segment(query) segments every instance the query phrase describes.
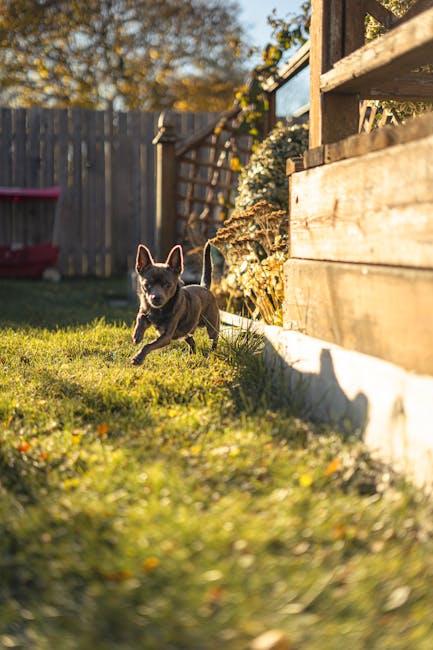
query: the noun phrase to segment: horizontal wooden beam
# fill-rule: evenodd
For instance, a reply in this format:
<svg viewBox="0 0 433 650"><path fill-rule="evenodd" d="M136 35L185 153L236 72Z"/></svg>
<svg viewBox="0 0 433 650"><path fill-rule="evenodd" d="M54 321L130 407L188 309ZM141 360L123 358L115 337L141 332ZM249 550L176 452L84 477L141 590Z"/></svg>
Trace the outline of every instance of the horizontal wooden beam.
<svg viewBox="0 0 433 650"><path fill-rule="evenodd" d="M336 142L308 150L304 155L304 165L306 169L313 167L367 154L400 144L404 144L427 137L433 134L433 113L427 113L410 119L404 125L388 125L367 133L357 134Z"/></svg>
<svg viewBox="0 0 433 650"><path fill-rule="evenodd" d="M320 146L309 149L304 152L303 159L303 165L305 169L308 169L322 165L325 161L325 145L320 145Z"/></svg>
<svg viewBox="0 0 433 650"><path fill-rule="evenodd" d="M297 156L290 159L287 159L286 164L286 175L289 176L296 172L301 171L304 169L304 160L302 156Z"/></svg>
<svg viewBox="0 0 433 650"><path fill-rule="evenodd" d="M284 324L287 329L293 329L305 334L393 362L411 371L433 375L433 271L408 269L344 263L290 259L285 265L285 285Z"/></svg>
<svg viewBox="0 0 433 650"><path fill-rule="evenodd" d="M428 137L408 144L396 146L362 156L306 170L291 176L290 209L290 248L292 256L298 258L343 261L360 263L383 264L433 269L433 167L430 163L433 149L433 133Z"/></svg>
<svg viewBox="0 0 433 650"><path fill-rule="evenodd" d="M378 99L384 100L391 99L410 101L433 101L433 74L423 73L411 73L396 78L390 81L384 81L376 86L374 85L367 89L363 89L360 94L361 98Z"/></svg>
<svg viewBox="0 0 433 650"><path fill-rule="evenodd" d="M263 89L267 92L273 92L277 90L286 83L308 65L309 61L310 47L310 42L308 41L301 46L301 47L279 71L278 76L267 79L262 85Z"/></svg>
<svg viewBox="0 0 433 650"><path fill-rule="evenodd" d="M220 203L218 200L196 197L189 197L178 193L175 198L178 201L191 203L192 205L196 204L205 205L212 205L222 208L226 207L224 203Z"/></svg>
<svg viewBox="0 0 433 650"><path fill-rule="evenodd" d="M203 168L201 167L211 168L220 171L233 172L233 170L228 166L216 163L205 162L187 157L183 157L178 160L178 164L192 165L193 166Z"/></svg>
<svg viewBox="0 0 433 650"><path fill-rule="evenodd" d="M360 94L364 96L366 91L383 82L388 83L392 80L401 76L402 72L409 71L419 66L433 62L433 8L426 10L382 36L372 41L334 64L333 68L321 75L320 86L323 93L335 92L349 94Z"/></svg>

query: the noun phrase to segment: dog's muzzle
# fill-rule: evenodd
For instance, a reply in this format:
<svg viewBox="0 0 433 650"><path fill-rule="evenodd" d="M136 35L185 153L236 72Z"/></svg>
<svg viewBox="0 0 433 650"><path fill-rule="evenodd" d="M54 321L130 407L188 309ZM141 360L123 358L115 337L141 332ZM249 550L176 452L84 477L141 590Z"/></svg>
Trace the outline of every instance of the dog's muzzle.
<svg viewBox="0 0 433 650"><path fill-rule="evenodd" d="M155 295L151 295L150 297L149 295L149 301L152 307L157 308L162 307L163 305L163 299L159 296Z"/></svg>

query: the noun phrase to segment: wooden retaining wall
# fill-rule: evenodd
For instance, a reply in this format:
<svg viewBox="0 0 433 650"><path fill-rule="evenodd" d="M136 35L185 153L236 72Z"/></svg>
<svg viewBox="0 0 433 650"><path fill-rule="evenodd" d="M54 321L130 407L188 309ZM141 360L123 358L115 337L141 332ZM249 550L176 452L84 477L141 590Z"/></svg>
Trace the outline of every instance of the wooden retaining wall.
<svg viewBox="0 0 433 650"><path fill-rule="evenodd" d="M385 127L369 133L357 134L359 122L359 98L394 98L433 101L433 75L421 71L430 62L433 49L433 2L418 0L404 17L398 18L375 1L339 0L331 4L321 0L313 0L310 50L311 74L310 147L302 159L288 161L289 190L290 256L285 265L284 327L308 336L389 361L412 372L433 376L433 112L414 118L403 125ZM369 43L364 42L366 12L379 20L390 30Z"/></svg>
<svg viewBox="0 0 433 650"><path fill-rule="evenodd" d="M0 186L37 187L60 185L64 191L60 209L59 242L61 248L60 269L63 274L70 276L92 275L105 276L124 271L132 262L137 243L142 240L154 248L155 230L155 148L152 143L156 130L159 113L141 112L118 113L80 109L20 109L0 108ZM49 239L52 233L53 219L52 206L33 203L11 204L0 201L0 244L39 242ZM184 137L201 128L215 117L215 113L175 113L177 133Z"/></svg>

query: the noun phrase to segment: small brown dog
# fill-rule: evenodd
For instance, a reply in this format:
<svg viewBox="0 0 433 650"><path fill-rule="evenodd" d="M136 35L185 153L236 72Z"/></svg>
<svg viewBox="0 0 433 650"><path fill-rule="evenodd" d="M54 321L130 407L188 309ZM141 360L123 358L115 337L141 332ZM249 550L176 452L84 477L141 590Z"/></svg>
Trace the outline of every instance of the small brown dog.
<svg viewBox="0 0 433 650"><path fill-rule="evenodd" d="M203 255L203 271L200 285L183 286L180 277L183 270L183 255L181 245L174 246L165 263L155 263L148 248L140 244L137 249L136 266L138 277L138 291L140 305L132 338L134 343L139 344L147 328L154 325L159 334L158 338L142 347L132 360L133 365L140 365L150 352L168 345L173 340L184 338L190 347L191 354L195 352L196 348L193 335L197 327L205 327L212 342L212 350L216 349L219 333L219 312L216 300L210 290L212 271L210 243L206 243Z"/></svg>

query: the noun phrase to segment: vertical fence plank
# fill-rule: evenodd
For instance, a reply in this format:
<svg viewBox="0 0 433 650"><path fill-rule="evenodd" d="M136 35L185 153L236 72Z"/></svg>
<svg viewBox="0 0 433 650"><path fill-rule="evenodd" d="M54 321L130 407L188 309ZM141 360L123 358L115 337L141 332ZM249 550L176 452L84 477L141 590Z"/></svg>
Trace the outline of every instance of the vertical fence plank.
<svg viewBox="0 0 433 650"><path fill-rule="evenodd" d="M0 111L0 118L1 122L0 127L0 186L12 186L12 180L12 111L8 108L2 108ZM12 229L12 207L9 201L4 201L0 203L0 244L7 244L11 243Z"/></svg>
<svg viewBox="0 0 433 650"><path fill-rule="evenodd" d="M147 179L153 179L153 182L148 182L149 195L148 220L150 240L153 250L155 250L156 244L156 148L153 144L153 139L156 135L157 131L157 126L159 115L157 112L152 114L151 131L147 136L151 136L148 141L147 155L148 171Z"/></svg>
<svg viewBox="0 0 433 650"><path fill-rule="evenodd" d="M71 244L70 248L73 261L73 274L79 276L83 274L82 226L82 211L83 207L82 184L82 110L78 108L74 108L71 112L72 162L71 178L72 188L71 204L72 210L72 217L70 227Z"/></svg>
<svg viewBox="0 0 433 650"><path fill-rule="evenodd" d="M54 185L54 150L55 146L54 135L54 116L52 110L41 109L40 113L40 182L41 186L48 187ZM40 205L40 223L42 227L50 228L49 239L53 236L54 218L56 207L55 205L47 205L41 202Z"/></svg>
<svg viewBox="0 0 433 650"><path fill-rule="evenodd" d="M152 140L153 138L153 113L141 113L140 117L141 125L140 160L141 196L141 205L140 226L139 241L153 249L153 240L151 231L150 222L153 218L153 209L150 195L152 183L148 180L153 177L149 171L149 150L153 150Z"/></svg>
<svg viewBox="0 0 433 650"><path fill-rule="evenodd" d="M60 257L62 269L68 275L72 275L73 271L70 267L70 254L71 250L70 231L69 232L71 218L73 217L69 204L68 183L68 146L69 142L68 123L68 113L67 109L55 109L54 120L55 118L55 139L56 143L54 164L55 182L61 186L62 192L61 203L54 234L55 243L60 244Z"/></svg>
<svg viewBox="0 0 433 650"><path fill-rule="evenodd" d="M118 132L115 138L115 148L112 161L112 189L113 205L112 238L113 264L115 273L124 272L127 267L127 257L131 236L133 219L131 194L131 153L130 140L127 129L127 115L123 113L118 113Z"/></svg>
<svg viewBox="0 0 433 650"><path fill-rule="evenodd" d="M14 150L13 173L13 186L23 187L26 185L25 166L27 131L27 126L26 121L27 113L25 109L17 109L14 113ZM12 243L23 243L23 212L20 204L13 203L12 208Z"/></svg>
<svg viewBox="0 0 433 650"><path fill-rule="evenodd" d="M106 210L104 222L105 232L105 265L104 272L106 277L110 276L112 272L112 223L113 219L112 208L112 161L114 141L114 118L112 106L106 111L104 117L105 125L104 129L105 139L105 198Z"/></svg>
<svg viewBox="0 0 433 650"><path fill-rule="evenodd" d="M40 202L32 202L26 205L26 212L23 225L24 239L25 243L39 243L42 241L50 241L52 232L52 206L47 207L47 205ZM28 113L28 133L26 157L26 183L28 187L41 187L40 170L40 147L41 143L40 120L40 108L32 108Z"/></svg>
<svg viewBox="0 0 433 650"><path fill-rule="evenodd" d="M86 240L87 262L88 262L87 273L92 275L96 275L96 251L97 221L96 172L96 112L89 110L84 112L85 135L87 146L87 156L85 165L86 171L85 193L87 225Z"/></svg>
<svg viewBox="0 0 433 650"><path fill-rule="evenodd" d="M128 131L131 138L131 161L132 165L131 174L132 205L133 219L133 229L128 252L128 269L133 268L134 257L135 251L140 240L142 216L142 210L141 187L143 180L141 177L140 158L141 128L141 123L140 114L135 111L129 114L128 119Z"/></svg>
<svg viewBox="0 0 433 650"><path fill-rule="evenodd" d="M111 273L115 274L117 270L117 246L116 241L118 225L118 198L116 194L116 181L115 183L116 173L117 159L119 147L118 134L118 117L111 108L111 122L110 126L111 132L111 140L110 171L110 193L111 217L110 240L111 244L110 248L111 254L110 252Z"/></svg>
<svg viewBox="0 0 433 650"><path fill-rule="evenodd" d="M42 184L47 187L55 185L54 174L55 135L54 132L54 111L46 109L42 111L41 116L41 174Z"/></svg>
<svg viewBox="0 0 433 650"><path fill-rule="evenodd" d="M95 113L95 154L94 169L95 189L96 207L95 211L96 227L95 245L96 253L96 275L100 277L105 274L105 256L106 252L105 239L105 156L104 148L105 144L104 119L104 113L100 111Z"/></svg>

